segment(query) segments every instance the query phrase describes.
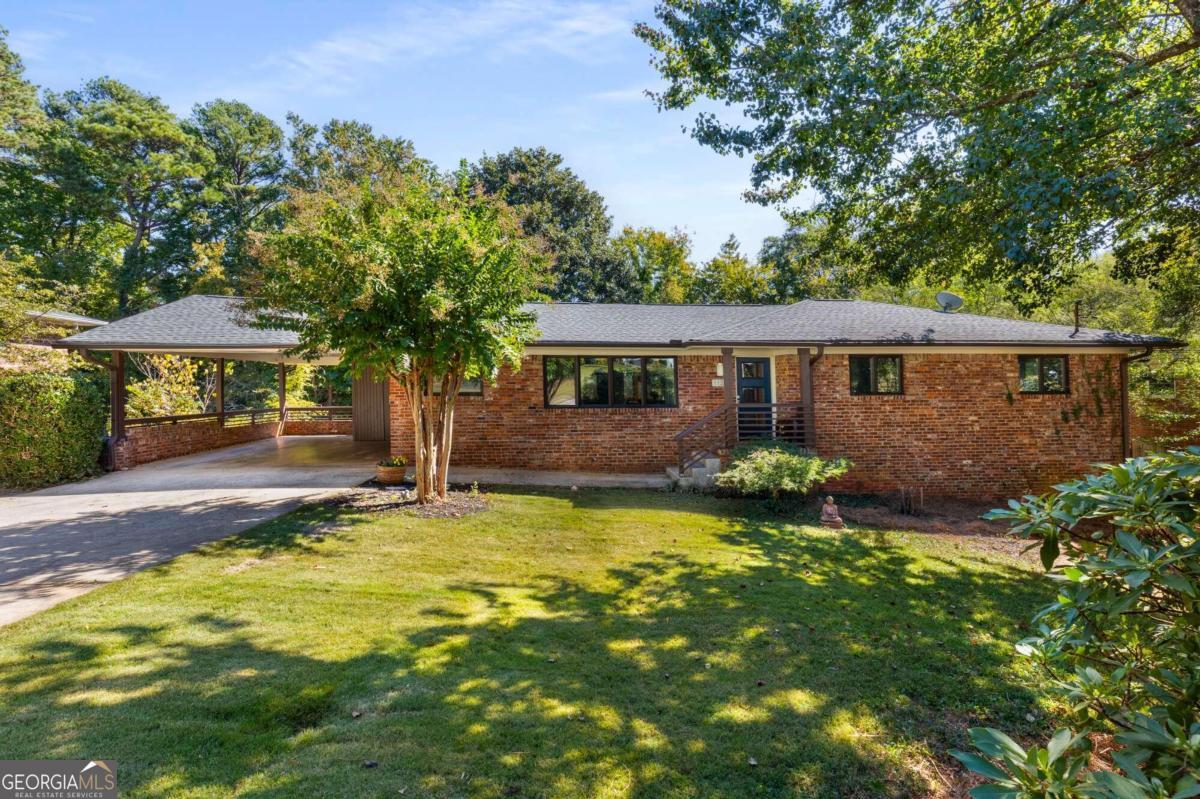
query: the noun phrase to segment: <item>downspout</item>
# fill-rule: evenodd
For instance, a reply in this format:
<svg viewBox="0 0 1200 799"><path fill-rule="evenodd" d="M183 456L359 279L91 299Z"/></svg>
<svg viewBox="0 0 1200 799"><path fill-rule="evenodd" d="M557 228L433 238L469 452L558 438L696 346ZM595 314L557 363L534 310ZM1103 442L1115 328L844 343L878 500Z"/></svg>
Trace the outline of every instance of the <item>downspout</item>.
<svg viewBox="0 0 1200 799"><path fill-rule="evenodd" d="M1147 346L1141 354L1123 356L1120 360L1119 375L1121 403L1121 419L1122 453L1124 458L1132 457L1131 416L1129 397L1129 385L1128 368L1131 363L1144 360L1150 357L1153 351L1152 347Z"/></svg>

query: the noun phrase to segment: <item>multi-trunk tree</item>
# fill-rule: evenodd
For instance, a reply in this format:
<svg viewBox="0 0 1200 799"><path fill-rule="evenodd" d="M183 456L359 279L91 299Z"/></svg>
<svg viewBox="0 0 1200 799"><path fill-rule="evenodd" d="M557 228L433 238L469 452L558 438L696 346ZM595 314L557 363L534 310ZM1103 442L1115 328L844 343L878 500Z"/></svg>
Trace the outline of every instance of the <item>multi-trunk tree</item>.
<svg viewBox="0 0 1200 799"><path fill-rule="evenodd" d="M335 350L356 374L370 369L403 385L413 423L417 500L424 503L446 498L456 399L465 378L491 379L504 364L518 365L525 344L535 336L535 317L521 306L545 283L547 261L540 242L524 234L518 216L499 199L473 189L464 170L452 176L440 175L420 161L406 167L378 161L363 176L325 176L317 189L293 191L287 203L288 222L280 231L260 236L256 251L262 264L261 283L255 288L253 304L260 324L297 331L300 343L297 352L311 357Z"/></svg>

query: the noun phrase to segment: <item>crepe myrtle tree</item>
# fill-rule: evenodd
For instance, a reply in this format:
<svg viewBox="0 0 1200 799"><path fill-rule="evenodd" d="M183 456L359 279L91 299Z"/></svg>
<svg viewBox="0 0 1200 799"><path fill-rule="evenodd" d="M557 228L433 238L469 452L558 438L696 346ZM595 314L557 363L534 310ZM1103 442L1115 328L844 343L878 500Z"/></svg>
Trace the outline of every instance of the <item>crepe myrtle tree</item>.
<svg viewBox="0 0 1200 799"><path fill-rule="evenodd" d="M403 384L414 423L414 462L418 503L445 500L456 398L465 378L491 378L503 364L518 365L525 345L535 336L535 317L521 308L545 283L548 262L540 241L523 233L519 218L503 201L472 189L465 168L446 176L419 162L408 166L383 164L369 175L328 180L318 189L293 191L287 203L288 223L279 231L258 235L255 251L263 266L250 308L257 313L255 324L292 330L299 335L298 355L313 357L328 351L340 352L346 365L358 375L370 368Z"/></svg>

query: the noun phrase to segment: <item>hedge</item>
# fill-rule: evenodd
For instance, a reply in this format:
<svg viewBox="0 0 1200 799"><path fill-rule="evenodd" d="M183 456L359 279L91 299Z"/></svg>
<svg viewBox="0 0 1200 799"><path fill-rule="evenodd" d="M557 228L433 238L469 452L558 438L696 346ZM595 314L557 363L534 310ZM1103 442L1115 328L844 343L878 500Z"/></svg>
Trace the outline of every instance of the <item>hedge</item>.
<svg viewBox="0 0 1200 799"><path fill-rule="evenodd" d="M0 372L0 485L9 488L32 488L76 479L96 473L106 424L106 400L89 376L80 373Z"/></svg>

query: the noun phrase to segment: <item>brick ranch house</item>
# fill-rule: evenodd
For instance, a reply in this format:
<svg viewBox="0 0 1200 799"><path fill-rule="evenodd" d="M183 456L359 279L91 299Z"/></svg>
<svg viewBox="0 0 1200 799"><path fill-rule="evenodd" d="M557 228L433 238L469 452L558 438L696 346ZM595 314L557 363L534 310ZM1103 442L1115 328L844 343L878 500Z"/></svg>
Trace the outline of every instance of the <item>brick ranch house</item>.
<svg viewBox="0 0 1200 799"><path fill-rule="evenodd" d="M826 456L847 456L855 466L836 486L843 491L879 492L918 487L927 494L989 499L1036 490L1132 452L1127 387L1127 365L1158 347L1181 346L1169 339L860 301L807 300L790 305L696 305L532 304L540 334L518 368L467 386L457 405L452 465L535 470L646 473L686 467L743 439L785 439ZM114 464L119 467L193 450L285 433L352 432L356 438L384 440L392 453L412 456L412 422L401 384L375 382L368 376L355 381L353 404L343 418L294 417L281 398L278 415L230 424L230 412L198 415L199 433L181 437L178 421L164 435L124 417L114 403ZM237 298L194 296L64 339L63 348L113 351L114 396L123 396L122 352L169 352L197 357L288 362L294 334L242 325Z"/></svg>

